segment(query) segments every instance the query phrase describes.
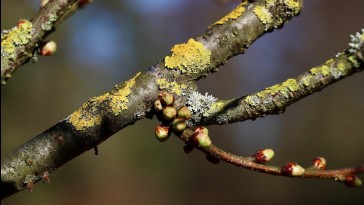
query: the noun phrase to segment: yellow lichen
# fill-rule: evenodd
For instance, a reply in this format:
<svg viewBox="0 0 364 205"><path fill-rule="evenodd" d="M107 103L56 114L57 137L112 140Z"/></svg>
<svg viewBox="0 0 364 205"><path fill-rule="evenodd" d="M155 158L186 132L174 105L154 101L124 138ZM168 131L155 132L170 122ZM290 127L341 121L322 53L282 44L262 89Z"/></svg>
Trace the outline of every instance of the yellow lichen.
<svg viewBox="0 0 364 205"><path fill-rule="evenodd" d="M102 116L101 111L102 107L101 104L107 102L112 112L117 115L123 110L127 109L126 103L129 102L128 97L131 92L130 89L134 86L136 77L140 75L140 71L136 76L129 80L125 82L121 88L115 92L109 92L100 96L95 97L91 98L85 103L76 111L69 116L68 121L74 126L76 130L80 131L101 124L102 120Z"/></svg>
<svg viewBox="0 0 364 205"><path fill-rule="evenodd" d="M128 97L129 96L131 92L131 88L134 86L136 78L142 73L139 72L131 79L125 82L118 91L109 95L109 105L112 111L115 115L115 116L119 115L122 110L124 110L128 109L127 105L125 105L129 102Z"/></svg>
<svg viewBox="0 0 364 205"><path fill-rule="evenodd" d="M286 80L286 81L282 83L282 86L287 88L291 91L295 91L298 90L299 86L296 80L294 79L290 79Z"/></svg>
<svg viewBox="0 0 364 205"><path fill-rule="evenodd" d="M283 1L285 5L295 13L293 14L298 14L301 8L300 9L300 4L298 0L285 0Z"/></svg>
<svg viewBox="0 0 364 205"><path fill-rule="evenodd" d="M80 108L69 116L69 121L75 128L75 129L79 131L96 125L100 125L102 120L102 116L98 113L97 108L98 105L103 101L107 99L108 93L98 97L94 97L88 100L88 102L84 103Z"/></svg>
<svg viewBox="0 0 364 205"><path fill-rule="evenodd" d="M248 96L244 99L245 103L247 103L249 105L255 106L259 104L260 100L258 96L254 95L250 95Z"/></svg>
<svg viewBox="0 0 364 205"><path fill-rule="evenodd" d="M187 88L187 85L183 84L179 84L176 82L170 82L166 79L164 78L160 78L162 79L157 79L156 83L157 81L158 88L162 90L165 89L179 96L183 94Z"/></svg>
<svg viewBox="0 0 364 205"><path fill-rule="evenodd" d="M266 98L266 95L268 95L272 97L276 95L279 92L285 96L285 97L289 97L289 92L293 92L298 90L299 89L299 85L296 79L289 79L284 82L280 84L277 84L267 88L264 90L258 93L257 92L257 97L262 98ZM258 103L258 99L252 97L248 99L246 99L246 102L252 105L253 105ZM263 100L263 101L267 102L267 99Z"/></svg>
<svg viewBox="0 0 364 205"><path fill-rule="evenodd" d="M232 19L236 19L241 16L244 11L245 11L245 7L244 7L248 2L246 1L244 1L241 3L234 9L228 14L216 22L212 25L210 27L214 25L217 25L226 23L228 20Z"/></svg>
<svg viewBox="0 0 364 205"><path fill-rule="evenodd" d="M169 56L165 57L165 65L167 68L180 70L182 73L191 74L199 73L199 71L207 69L210 63L211 50L205 48L203 44L193 39L189 39L187 43L175 45L171 50L172 54Z"/></svg>
<svg viewBox="0 0 364 205"><path fill-rule="evenodd" d="M24 22L13 28L6 33L3 32L1 36L1 44L2 56L8 57L11 59L15 57L14 51L17 46L21 46L27 44L31 38L32 36L33 31L32 27L32 23L26 20L24 20Z"/></svg>
<svg viewBox="0 0 364 205"><path fill-rule="evenodd" d="M273 22L272 14L270 13L268 9L263 6L258 5L254 8L254 12L256 15L260 20L263 24L269 24Z"/></svg>
<svg viewBox="0 0 364 205"><path fill-rule="evenodd" d="M277 84L270 87L266 88L264 88L266 89L262 91L257 94L259 98L260 97L264 97L266 94L273 95L279 92L280 90L280 86Z"/></svg>
<svg viewBox="0 0 364 205"><path fill-rule="evenodd" d="M306 86L307 87L309 87L315 79L312 75L308 75L304 76L301 80L302 84Z"/></svg>
<svg viewBox="0 0 364 205"><path fill-rule="evenodd" d="M357 57L351 56L349 56L348 59L351 64L356 68L360 67L360 65L356 58Z"/></svg>
<svg viewBox="0 0 364 205"><path fill-rule="evenodd" d="M331 69L330 67L333 61L333 59L330 59L323 64L323 65L310 69L310 72L315 75L320 74L324 76L329 76L331 73Z"/></svg>
<svg viewBox="0 0 364 205"><path fill-rule="evenodd" d="M338 62L337 66L338 70L342 72L346 71L346 67L347 67L346 63L342 61Z"/></svg>
<svg viewBox="0 0 364 205"><path fill-rule="evenodd" d="M273 6L276 2L278 0L266 0L266 6L269 7Z"/></svg>
<svg viewBox="0 0 364 205"><path fill-rule="evenodd" d="M223 107L224 108L225 105L226 104L221 101L218 101L214 103L210 106L210 109L206 111L203 115L206 117L208 117L217 112L222 111Z"/></svg>

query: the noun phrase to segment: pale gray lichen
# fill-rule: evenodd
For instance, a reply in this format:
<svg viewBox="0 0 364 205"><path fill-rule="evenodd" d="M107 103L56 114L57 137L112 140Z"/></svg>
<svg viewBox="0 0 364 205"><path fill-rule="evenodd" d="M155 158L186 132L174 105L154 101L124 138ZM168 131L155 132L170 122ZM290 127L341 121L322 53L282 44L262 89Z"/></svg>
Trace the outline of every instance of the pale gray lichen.
<svg viewBox="0 0 364 205"><path fill-rule="evenodd" d="M54 23L57 19L57 16L54 14L50 14L49 19L43 23L41 24L41 28L46 31L50 31L52 28Z"/></svg>
<svg viewBox="0 0 364 205"><path fill-rule="evenodd" d="M360 50L364 43L364 29L362 29L360 34L358 31L355 35L350 35L351 39L351 40L349 44L349 50L348 50L350 53L354 53L360 51Z"/></svg>
<svg viewBox="0 0 364 205"><path fill-rule="evenodd" d="M192 117L191 119L194 124L196 124L200 121L203 116L204 118L204 113L210 109L211 105L217 101L217 98L213 97L212 95L208 95L207 91L204 96L201 93L197 92L192 92L189 96L187 100L187 106L192 112Z"/></svg>

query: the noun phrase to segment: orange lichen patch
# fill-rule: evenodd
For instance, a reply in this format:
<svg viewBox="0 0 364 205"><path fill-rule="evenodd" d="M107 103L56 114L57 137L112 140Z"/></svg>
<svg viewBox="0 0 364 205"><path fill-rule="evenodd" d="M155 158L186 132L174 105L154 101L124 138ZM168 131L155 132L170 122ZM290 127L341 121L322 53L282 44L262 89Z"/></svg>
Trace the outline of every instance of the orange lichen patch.
<svg viewBox="0 0 364 205"><path fill-rule="evenodd" d="M189 75L198 73L202 70L207 69L210 63L211 50L205 48L203 44L191 38L187 43L175 45L171 50L172 54L169 56L165 57L165 65L167 68L180 70L181 72Z"/></svg>
<svg viewBox="0 0 364 205"><path fill-rule="evenodd" d="M118 91L109 96L109 106L110 106L112 111L115 115L115 116L119 115L122 110L124 110L128 109L127 105L125 105L129 102L128 97L129 96L131 92L131 88L134 86L136 78L142 73L140 71L139 73L138 73L131 79L125 82Z"/></svg>
<svg viewBox="0 0 364 205"><path fill-rule="evenodd" d="M249 2L246 1L244 1L241 3L233 10L228 14L212 25L210 27L214 25L220 25L225 23L229 20L232 19L236 19L241 16L244 11L246 10L244 6Z"/></svg>

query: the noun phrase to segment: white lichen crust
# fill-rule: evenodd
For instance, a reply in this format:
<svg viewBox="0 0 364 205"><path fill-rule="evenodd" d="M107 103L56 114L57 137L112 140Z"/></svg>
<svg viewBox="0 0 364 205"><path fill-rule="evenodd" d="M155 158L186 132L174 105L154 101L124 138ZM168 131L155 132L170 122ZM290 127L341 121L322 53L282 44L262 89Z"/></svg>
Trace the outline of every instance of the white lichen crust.
<svg viewBox="0 0 364 205"><path fill-rule="evenodd" d="M189 96L187 100L187 106L192 112L192 117L191 119L194 124L198 123L204 115L204 113L210 109L211 105L217 101L217 98L213 97L212 95L208 95L207 91L204 96L201 93L197 92L192 92Z"/></svg>
<svg viewBox="0 0 364 205"><path fill-rule="evenodd" d="M364 29L361 29L361 33L358 32L354 35L350 35L351 39L350 44L349 42L349 47L348 51L351 53L359 52L361 49L364 43Z"/></svg>

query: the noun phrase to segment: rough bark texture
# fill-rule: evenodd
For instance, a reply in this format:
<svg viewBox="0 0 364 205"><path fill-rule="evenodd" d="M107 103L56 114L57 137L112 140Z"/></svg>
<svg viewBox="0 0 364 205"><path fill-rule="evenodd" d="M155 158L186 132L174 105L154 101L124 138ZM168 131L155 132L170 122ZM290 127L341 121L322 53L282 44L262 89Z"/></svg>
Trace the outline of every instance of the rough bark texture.
<svg viewBox="0 0 364 205"><path fill-rule="evenodd" d="M123 84L117 85L110 91L100 96L91 98L81 107L69 116L41 134L5 156L1 160L1 198L5 198L25 188L27 184L36 182L42 179L44 172L51 172L86 151L94 148L97 154L97 145L123 128L134 123L138 120L151 116L153 103L157 98L159 90L167 90L176 96L175 106L179 107L185 104L189 95L197 89L195 82L209 73L217 71L218 66L222 65L233 56L242 53L259 37L265 33L282 26L293 16L298 14L302 6L301 1L292 1L259 1L249 4L246 0L225 17L210 27L205 34L173 47L171 54L145 72L139 73L134 77ZM269 114L275 114L294 102L323 88L332 83L363 69L362 49L358 52L362 56L346 52L320 66L311 70L295 79L291 79L279 85L245 97L226 101L218 101L208 113L207 117L201 118L201 124L221 124L252 119ZM59 18L64 13L65 7L75 1L60 1L55 8L50 4L43 8L32 21L33 27L39 29L45 22L44 18L49 19L49 15L54 14ZM38 34L32 37L32 42L25 45L26 55L17 55L16 65L13 60L6 64L4 74L10 73L18 66L27 61L31 55L36 43L42 39L46 33L41 28ZM49 27L56 23L52 21Z"/></svg>

